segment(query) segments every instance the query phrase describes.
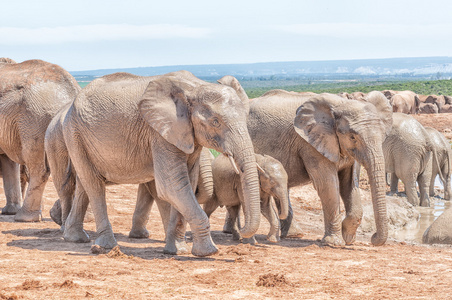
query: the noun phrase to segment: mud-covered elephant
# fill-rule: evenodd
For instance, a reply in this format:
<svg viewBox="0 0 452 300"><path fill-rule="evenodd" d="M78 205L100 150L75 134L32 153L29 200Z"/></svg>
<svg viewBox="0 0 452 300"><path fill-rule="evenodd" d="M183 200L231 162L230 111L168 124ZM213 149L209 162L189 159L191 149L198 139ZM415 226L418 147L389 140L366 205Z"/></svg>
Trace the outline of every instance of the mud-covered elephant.
<svg viewBox="0 0 452 300"><path fill-rule="evenodd" d="M355 159L363 165L369 173L377 227L377 233L371 238L374 245L384 245L388 233L385 192L385 180L382 144L386 134L390 130L392 122L392 112L388 102L384 95L378 92L368 94L366 102L346 99L336 95L324 94L313 96L303 96L279 90L264 95L251 101L248 122L248 128L256 153L269 155L281 162L288 175L288 186L292 187L312 182L318 193L321 200L324 214L325 232L323 243L337 245L354 243L356 232L362 218L362 210L354 166ZM345 205L346 218L341 222L339 205L341 197Z"/></svg>
<svg viewBox="0 0 452 300"><path fill-rule="evenodd" d="M434 114L439 113L438 107L436 104L430 103L425 103L421 102L419 108L419 113L424 114Z"/></svg>
<svg viewBox="0 0 452 300"><path fill-rule="evenodd" d="M261 206L262 215L270 222L270 230L266 238L272 242L277 242L280 238L280 229L279 220L287 218L288 212L288 180L286 171L280 162L270 156L256 154L256 160L259 172L259 179ZM220 206L226 206L233 223L233 228L232 232L234 239L242 239L238 229L239 221L238 215L241 205L244 200L241 192L241 184L237 169L227 156L220 155L213 159L209 150L205 149L201 155L211 157L211 161L213 188L213 193L208 197L204 197L203 189L197 193L198 200L203 207L208 217ZM254 236L247 242L255 243ZM277 205L279 213L275 211L274 204ZM206 177L204 174L200 174L200 178Z"/></svg>
<svg viewBox="0 0 452 300"><path fill-rule="evenodd" d="M167 231L165 251L169 253L180 253L186 250L185 235L186 220L190 225L193 235L192 253L200 257L216 253L217 249L211 238L209 220L197 201L194 193L199 173L199 157L203 146L223 153L236 163L240 176L244 200L245 224L239 231L246 238L251 237L259 227L260 213L259 183L253 147L246 125L249 99L242 97L232 88L202 81L186 70L159 76L143 77L125 73L116 73L96 79L81 91L68 110L62 124L64 138L72 166L75 170L77 178L76 190L88 196L95 218L98 237L94 243L105 248L111 248L117 244L108 218L105 195L105 184L110 183L137 183L147 188L138 192L140 197L149 195L152 188L158 197L172 204L170 227ZM86 197L79 197L77 191L73 205L65 224L65 230L77 235L86 235L82 228L85 205L80 204L81 199L86 201Z"/></svg>
<svg viewBox="0 0 452 300"><path fill-rule="evenodd" d="M452 244L452 208L449 207L427 228L423 235L423 243L430 244Z"/></svg>
<svg viewBox="0 0 452 300"><path fill-rule="evenodd" d="M67 71L56 65L39 60L30 60L19 63L4 58L0 62L0 129L0 152L5 188L8 192L6 205L2 210L2 214L15 214L15 221L41 221L41 204L43 191L50 173L46 164L44 148L44 137L46 129L51 120L62 106L74 99L81 88L76 81ZM29 183L22 207L20 206L21 198L20 169L18 164L26 166L29 174Z"/></svg>
<svg viewBox="0 0 452 300"><path fill-rule="evenodd" d="M401 179L404 184L408 202L416 206L429 206L429 187L432 174L432 153L433 147L426 129L413 117L402 113L393 113L393 124L392 129L385 140L383 146L386 172L391 174L391 193L397 193L398 189L398 179ZM420 192L420 201L417 193L416 182L418 183Z"/></svg>
<svg viewBox="0 0 452 300"><path fill-rule="evenodd" d="M391 97L390 102L393 108L393 112L398 112L408 114L415 114L419 113L420 101L420 100L417 94L411 91L399 91Z"/></svg>
<svg viewBox="0 0 452 300"><path fill-rule="evenodd" d="M429 196L434 196L434 186L435 180L438 175L443 184L444 190L444 200L450 200L451 194L451 152L450 143L446 140L445 136L435 129L430 127L425 127L428 134L433 147L436 154L437 159L432 159L432 175L430 180L429 191Z"/></svg>

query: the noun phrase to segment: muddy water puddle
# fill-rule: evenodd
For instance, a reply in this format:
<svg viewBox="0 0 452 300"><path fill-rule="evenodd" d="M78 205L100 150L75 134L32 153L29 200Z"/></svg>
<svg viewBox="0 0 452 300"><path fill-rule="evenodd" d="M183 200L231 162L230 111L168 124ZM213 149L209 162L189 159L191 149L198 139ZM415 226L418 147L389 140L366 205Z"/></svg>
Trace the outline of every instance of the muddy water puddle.
<svg viewBox="0 0 452 300"><path fill-rule="evenodd" d="M392 235L396 240L401 241L413 242L418 243L422 243L422 237L426 229L447 209L451 206L450 201L446 201L443 199L436 196L434 197L430 197L430 202L432 203L430 207L416 207L420 214L418 222L410 226L407 226L394 232ZM444 189L438 177L435 182L435 188ZM442 197L443 195L441 192L440 194Z"/></svg>

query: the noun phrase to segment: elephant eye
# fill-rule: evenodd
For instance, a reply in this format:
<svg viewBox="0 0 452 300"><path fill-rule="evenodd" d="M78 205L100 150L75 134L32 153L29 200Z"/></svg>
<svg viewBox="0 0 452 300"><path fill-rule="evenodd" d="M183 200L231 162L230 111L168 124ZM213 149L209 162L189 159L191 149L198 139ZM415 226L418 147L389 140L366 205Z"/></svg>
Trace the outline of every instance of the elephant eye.
<svg viewBox="0 0 452 300"><path fill-rule="evenodd" d="M212 126L217 128L220 127L220 123L218 119L217 118L213 118L213 120L211 122Z"/></svg>
<svg viewBox="0 0 452 300"><path fill-rule="evenodd" d="M352 134L350 137L351 140L355 141L356 139L355 135Z"/></svg>

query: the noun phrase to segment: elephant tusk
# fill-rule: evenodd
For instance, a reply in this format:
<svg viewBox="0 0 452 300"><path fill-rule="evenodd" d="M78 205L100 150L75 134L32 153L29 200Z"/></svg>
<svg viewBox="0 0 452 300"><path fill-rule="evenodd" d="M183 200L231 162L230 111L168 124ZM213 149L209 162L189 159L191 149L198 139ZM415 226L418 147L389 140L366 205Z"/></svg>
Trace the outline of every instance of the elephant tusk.
<svg viewBox="0 0 452 300"><path fill-rule="evenodd" d="M227 155L227 158L228 156L230 162L233 167L235 172L239 175L240 173L238 168L232 155Z"/></svg>
<svg viewBox="0 0 452 300"><path fill-rule="evenodd" d="M256 162L256 163L258 170L264 174L266 174L266 173L262 167Z"/></svg>

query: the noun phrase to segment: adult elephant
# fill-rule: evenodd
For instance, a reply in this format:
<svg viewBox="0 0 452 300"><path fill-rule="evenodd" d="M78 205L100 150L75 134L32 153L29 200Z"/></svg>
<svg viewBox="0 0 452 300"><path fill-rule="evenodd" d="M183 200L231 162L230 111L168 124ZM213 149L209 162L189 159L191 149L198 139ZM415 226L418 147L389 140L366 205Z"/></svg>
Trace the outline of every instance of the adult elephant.
<svg viewBox="0 0 452 300"><path fill-rule="evenodd" d="M282 163L288 175L288 186L292 187L312 182L322 202L325 222L325 234L322 242L332 245L340 245L353 243L356 236L356 230L361 221L362 213L359 192L353 167L355 159L365 166L370 178L377 230L372 239L373 245L381 245L385 243L388 232L385 193L385 181L383 151L381 147L386 134L390 130L392 122L392 113L386 97L377 91L367 95L367 102L348 100L336 95L324 94L313 96L302 96L280 90L266 94L250 102L250 113L248 119L248 128L256 153L269 155ZM339 205L341 196L344 202L347 214L341 225Z"/></svg>
<svg viewBox="0 0 452 300"><path fill-rule="evenodd" d="M233 88L205 82L185 70L160 76L144 77L123 73L108 75L95 80L82 90L68 110L63 123L63 133L71 162L77 174L77 189L83 189L88 197L93 211L99 236L94 243L105 248L111 248L117 244L108 218L105 196L105 183L137 183L146 185L154 190L158 197L171 203L174 208L170 216L176 229L167 231L165 252L178 253L186 249L184 237L181 232L185 233L185 220L189 223L193 233L192 255L201 256L211 255L218 251L211 238L208 218L197 202L193 190L196 186L199 172L199 157L203 146L224 153L238 166L244 199L245 225L240 230L243 237L251 237L259 227L260 211L258 176L252 143L246 125L248 109L248 98L241 98ZM66 221L65 228L82 230L84 206L79 204L80 197L76 196L70 213Z"/></svg>
<svg viewBox="0 0 452 300"><path fill-rule="evenodd" d="M419 97L413 92L411 91L399 91L391 97L390 102L393 108L393 112L398 112L408 114L415 114L419 113L420 101Z"/></svg>
<svg viewBox="0 0 452 300"><path fill-rule="evenodd" d="M443 184L444 190L444 200L450 200L451 194L451 152L450 143L446 140L445 136L435 129L431 127L425 127L428 134L433 147L436 154L437 159L432 159L432 175L430 180L429 191L429 196L434 196L434 186L435 180L438 175Z"/></svg>
<svg viewBox="0 0 452 300"><path fill-rule="evenodd" d="M0 64L0 129L0 152L2 167L4 172L5 190L14 191L7 196L7 204L2 210L2 214L15 214L15 221L41 221L41 203L43 191L49 175L49 171L46 163L44 149L44 137L46 129L52 118L63 105L73 100L81 88L72 76L59 66L39 60L31 60L18 63L8 59L1 59ZM19 174L20 170L18 164L25 165L29 173L29 183L22 208L20 205L21 198Z"/></svg>
<svg viewBox="0 0 452 300"><path fill-rule="evenodd" d="M391 174L391 193L397 193L398 179L401 179L405 186L405 191L409 202L415 206L429 206L429 197L428 195L432 169L432 163L431 163L433 147L428 133L425 129L414 117L401 113L393 113L393 124L392 129L385 140L383 146L386 172ZM417 193L416 186L416 182L418 182L420 193L420 201Z"/></svg>

